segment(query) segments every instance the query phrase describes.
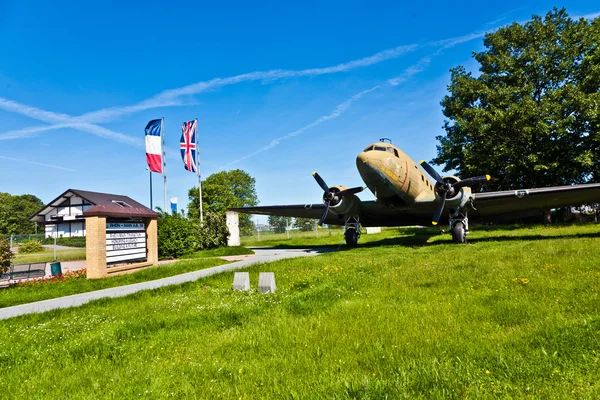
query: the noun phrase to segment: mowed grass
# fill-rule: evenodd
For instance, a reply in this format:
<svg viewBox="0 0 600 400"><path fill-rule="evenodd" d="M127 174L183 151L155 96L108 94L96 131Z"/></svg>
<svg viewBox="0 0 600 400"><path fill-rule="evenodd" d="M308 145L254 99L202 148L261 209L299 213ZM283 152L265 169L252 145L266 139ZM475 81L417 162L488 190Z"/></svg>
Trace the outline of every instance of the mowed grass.
<svg viewBox="0 0 600 400"><path fill-rule="evenodd" d="M4 396L16 398L362 398L600 398L600 225L551 228L539 227L473 231L470 245L452 245L448 235L432 236L432 230L406 230L393 236L390 232L363 236L366 246L313 257L286 260L249 268L254 288L260 271L275 271L278 288L275 294L231 291L232 272L182 285L139 293L125 298L98 301L78 308L25 316L0 322L0 389Z"/></svg>
<svg viewBox="0 0 600 400"><path fill-rule="evenodd" d="M253 231L252 236L243 236L240 238L242 246L272 246L284 243L289 244L295 244L300 246L326 244L340 244L343 240L343 229L340 228L336 229L323 228L306 232L298 230L292 230L288 233L276 233L272 231L260 231L260 241L257 232Z"/></svg>
<svg viewBox="0 0 600 400"><path fill-rule="evenodd" d="M185 255L180 258L185 259L191 259L199 258L218 257L228 256L245 255L251 255L255 253L252 250L245 247L239 246L233 246L231 247L220 247L212 249L204 250L200 250L190 254Z"/></svg>
<svg viewBox="0 0 600 400"><path fill-rule="evenodd" d="M16 253L13 259L14 264L32 263L39 262L54 262L54 250L43 249L45 250L39 253L25 254ZM86 250L84 247L83 249L57 250L57 261L62 262L60 261L86 260Z"/></svg>
<svg viewBox="0 0 600 400"><path fill-rule="evenodd" d="M102 279L74 279L63 282L54 283L50 282L28 286L17 285L6 288L0 290L0 308L38 301L109 288L154 280L225 264L228 262L217 258L203 258L205 259L178 261L174 263L161 265L140 270L136 272Z"/></svg>

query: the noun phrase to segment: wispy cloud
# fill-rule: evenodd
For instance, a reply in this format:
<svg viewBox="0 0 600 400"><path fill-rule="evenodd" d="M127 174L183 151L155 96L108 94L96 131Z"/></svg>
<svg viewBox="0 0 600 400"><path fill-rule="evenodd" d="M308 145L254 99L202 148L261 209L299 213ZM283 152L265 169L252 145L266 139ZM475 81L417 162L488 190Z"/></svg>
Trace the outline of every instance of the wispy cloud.
<svg viewBox="0 0 600 400"><path fill-rule="evenodd" d="M416 50L420 45L410 44L381 51L371 56L329 67L298 70L273 70L248 73L225 78L217 78L192 84L179 88L166 90L148 99L129 106L105 108L74 117L70 115L43 110L6 99L0 97L0 109L13 112L55 125L29 127L0 134L0 140L23 138L47 131L64 128L70 128L77 129L123 142L130 142L131 138L125 135L102 128L94 124L111 121L122 116L150 109L177 106L186 104L182 97L195 95L227 86L245 82L258 81L270 82L282 79L323 75L350 71L354 69L369 66L398 57L403 54Z"/></svg>
<svg viewBox="0 0 600 400"><path fill-rule="evenodd" d="M21 163L25 163L42 166L57 169L69 171L73 172L77 172L73 169L69 168L50 164L41 163L23 159L14 158L10 157L0 156L0 159L2 159L19 162Z"/></svg>
<svg viewBox="0 0 600 400"><path fill-rule="evenodd" d="M131 144L137 147L142 146L141 142L122 134L101 127L95 124L114 120L120 117L145 110L182 105L186 104L183 98L227 86L246 82L259 81L270 82L283 79L315 76L345 72L359 68L371 66L385 61L397 58L402 55L416 50L421 47L438 46L447 47L482 36L484 34L475 34L434 42L426 43L422 45L415 44L403 45L381 51L370 56L329 67L298 70L274 70L253 72L225 78L216 78L206 81L199 82L179 88L166 90L152 97L132 105L120 107L110 107L90 112L77 116L43 110L6 99L0 97L0 109L21 114L53 125L29 127L0 134L0 140L23 138L44 132L64 128L72 128L96 135Z"/></svg>
<svg viewBox="0 0 600 400"><path fill-rule="evenodd" d="M359 68L366 67L399 57L404 54L426 47L439 47L438 51L482 37L487 34L500 28L496 27L452 38L420 44L412 44L399 46L384 50L367 57L328 67L297 70L274 70L253 72L224 78L217 78L188 85L178 88L166 90L140 102L126 106L105 108L76 116L44 110L23 104L4 98L0 98L0 109L20 114L50 124L14 130L0 134L0 140L23 138L41 133L63 128L70 128L132 145L136 147L143 147L142 141L97 125L96 124L115 120L123 116L146 110L190 104L186 97L240 83L256 81L270 82L282 79L315 76L345 72ZM425 58L411 70L406 70L402 76L388 80L388 84L393 85L401 83L427 66L429 60ZM600 16L600 12L579 16L588 19L592 19Z"/></svg>
<svg viewBox="0 0 600 400"><path fill-rule="evenodd" d="M392 86L396 86L400 84L405 82L415 75L424 70L430 64L431 58L438 54L439 52L434 53L434 54L424 57L415 64L407 68L403 73L396 77L387 80L387 83Z"/></svg>
<svg viewBox="0 0 600 400"><path fill-rule="evenodd" d="M320 117L311 123L297 130L285 135L272 140L267 146L248 154L221 167L220 169L225 169L235 164L269 150L279 145L283 141L301 134L302 133L307 130L317 126L327 121L337 118L345 112L352 104L354 102L366 94L382 87L378 85L369 89L359 92L335 107L330 114Z"/></svg>
<svg viewBox="0 0 600 400"><path fill-rule="evenodd" d="M575 16L572 18L583 18L585 19L592 20L596 18L600 17L600 12L596 12L594 13L587 14L580 16Z"/></svg>
<svg viewBox="0 0 600 400"><path fill-rule="evenodd" d="M22 104L5 98L0 98L0 109L17 113L31 118L50 123L55 123L55 125L26 128L19 130L11 131L0 135L0 140L14 139L26 137L35 133L52 129L71 128L90 133L102 137L129 144L138 147L143 146L143 142L139 139L115 132L103 127L81 121L77 121L72 117L66 114L57 113Z"/></svg>
<svg viewBox="0 0 600 400"><path fill-rule="evenodd" d="M296 136L307 130L317 126L325 122L339 117L356 101L368 93L372 92L381 88L386 85L393 87L397 86L407 81L412 77L425 69L430 63L432 58L440 54L444 50L442 48L429 55L422 58L416 63L408 67L398 76L387 80L385 85L377 85L369 89L359 92L335 107L331 113L320 117L311 123L295 131L272 140L268 145L260 149L250 153L223 166L219 169L226 169L233 165L252 157L267 151L277 146L283 141Z"/></svg>

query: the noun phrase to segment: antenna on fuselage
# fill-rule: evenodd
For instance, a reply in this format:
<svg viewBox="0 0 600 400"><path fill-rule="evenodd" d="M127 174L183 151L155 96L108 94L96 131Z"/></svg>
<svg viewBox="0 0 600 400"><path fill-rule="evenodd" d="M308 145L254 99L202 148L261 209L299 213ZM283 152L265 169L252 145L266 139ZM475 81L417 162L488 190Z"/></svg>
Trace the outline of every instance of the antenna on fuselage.
<svg viewBox="0 0 600 400"><path fill-rule="evenodd" d="M379 138L380 142L382 142L392 144L392 142L390 138L380 138L380 140Z"/></svg>

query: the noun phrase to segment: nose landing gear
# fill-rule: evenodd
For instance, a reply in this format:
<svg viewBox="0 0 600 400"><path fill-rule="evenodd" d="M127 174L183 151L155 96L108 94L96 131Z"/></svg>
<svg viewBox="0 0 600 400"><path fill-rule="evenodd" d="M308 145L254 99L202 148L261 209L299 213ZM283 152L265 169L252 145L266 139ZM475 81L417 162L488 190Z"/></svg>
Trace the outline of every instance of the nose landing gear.
<svg viewBox="0 0 600 400"><path fill-rule="evenodd" d="M468 220L467 216L463 214L459 214L450 218L450 228L452 236L454 243L461 244L467 243L466 238L469 232L468 229Z"/></svg>
<svg viewBox="0 0 600 400"><path fill-rule="evenodd" d="M347 246L352 247L356 247L358 243L358 240L360 236L360 226L358 218L350 217L346 222L344 228L344 236Z"/></svg>

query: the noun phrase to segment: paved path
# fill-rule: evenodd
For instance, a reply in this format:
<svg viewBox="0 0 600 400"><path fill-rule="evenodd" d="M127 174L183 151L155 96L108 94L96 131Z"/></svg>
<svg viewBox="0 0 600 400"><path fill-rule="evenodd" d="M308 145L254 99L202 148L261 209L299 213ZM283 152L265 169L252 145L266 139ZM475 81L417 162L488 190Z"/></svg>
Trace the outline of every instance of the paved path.
<svg viewBox="0 0 600 400"><path fill-rule="evenodd" d="M86 248L68 246L60 245L56 245L56 250L79 250L84 249ZM52 250L54 249L54 245L52 244L48 245L43 245L43 247L47 249Z"/></svg>
<svg viewBox="0 0 600 400"><path fill-rule="evenodd" d="M166 286L179 284L196 280L208 276L219 273L243 268L255 263L270 262L287 258L318 255L329 250L299 249L284 249L252 248L255 253L255 257L249 257L237 262L182 274L161 279L89 292L53 299L3 308L0 309L0 319L5 319L26 314L43 312L61 308L67 308L81 305L94 300L109 297L122 297L140 291L154 289Z"/></svg>

